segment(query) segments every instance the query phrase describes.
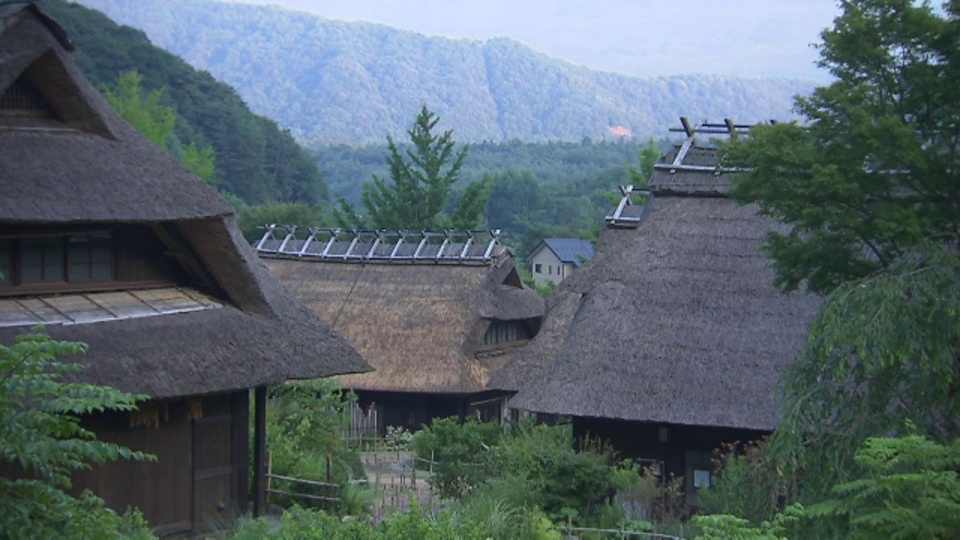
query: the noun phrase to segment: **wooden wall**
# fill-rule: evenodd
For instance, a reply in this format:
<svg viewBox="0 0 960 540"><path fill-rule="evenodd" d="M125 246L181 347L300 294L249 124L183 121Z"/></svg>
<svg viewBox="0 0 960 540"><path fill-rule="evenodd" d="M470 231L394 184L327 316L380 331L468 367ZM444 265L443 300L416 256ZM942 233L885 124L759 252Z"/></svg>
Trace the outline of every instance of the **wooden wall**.
<svg viewBox="0 0 960 540"><path fill-rule="evenodd" d="M231 519L238 513L245 511L248 497L248 392L241 391L199 398L193 401L180 400L161 403L160 425L131 427L129 414L110 412L91 416L82 420L85 426L94 430L98 438L156 455L156 462L134 462L122 460L75 473L73 491L78 493L89 488L103 498L108 506L120 512L131 506L139 508L160 535L190 531L199 532Z"/></svg>
<svg viewBox="0 0 960 540"><path fill-rule="evenodd" d="M658 461L663 463L667 477L682 477L689 505L696 507L697 503L693 475L693 469L712 470L713 452L724 444L739 442L744 443L757 440L770 433L762 431L714 427L646 423L609 419L573 417L573 427L575 439L580 442L586 437L603 440L612 445L622 458L639 459L644 466Z"/></svg>
<svg viewBox="0 0 960 540"><path fill-rule="evenodd" d="M498 421L502 414L503 404L509 393L498 391L487 391L468 394L447 394L408 392L386 392L362 390L355 390L361 407L366 408L372 403L376 404L378 421L378 437L385 436L387 427L402 427L410 431L417 431L437 418L456 417L461 420L471 416L477 416L483 420Z"/></svg>

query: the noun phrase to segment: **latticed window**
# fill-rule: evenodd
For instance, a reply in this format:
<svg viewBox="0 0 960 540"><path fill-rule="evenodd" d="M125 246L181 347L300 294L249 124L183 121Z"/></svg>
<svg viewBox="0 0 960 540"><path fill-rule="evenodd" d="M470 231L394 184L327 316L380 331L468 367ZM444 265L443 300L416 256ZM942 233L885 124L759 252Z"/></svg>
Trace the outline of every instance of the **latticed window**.
<svg viewBox="0 0 960 540"><path fill-rule="evenodd" d="M21 76L12 83L0 97L0 115L13 116L54 117L53 111L47 101L31 83Z"/></svg>
<svg viewBox="0 0 960 540"><path fill-rule="evenodd" d="M114 258L112 236L110 232L65 235L50 235L0 239L0 286L26 286L47 283L67 283L109 281L114 279Z"/></svg>
<svg viewBox="0 0 960 540"><path fill-rule="evenodd" d="M514 321L494 321L489 326L483 340L483 345L493 345L529 339L529 334L527 328L522 322Z"/></svg>

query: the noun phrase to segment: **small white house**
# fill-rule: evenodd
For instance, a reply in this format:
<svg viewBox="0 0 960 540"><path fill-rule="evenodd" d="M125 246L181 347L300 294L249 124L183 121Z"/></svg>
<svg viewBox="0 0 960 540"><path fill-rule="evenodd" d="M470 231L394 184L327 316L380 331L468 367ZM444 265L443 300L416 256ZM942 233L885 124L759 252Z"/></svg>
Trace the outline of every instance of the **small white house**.
<svg viewBox="0 0 960 540"><path fill-rule="evenodd" d="M553 283L558 284L578 268L593 255L593 244L585 240L573 238L549 238L541 241L531 252L528 258L534 280L539 284Z"/></svg>

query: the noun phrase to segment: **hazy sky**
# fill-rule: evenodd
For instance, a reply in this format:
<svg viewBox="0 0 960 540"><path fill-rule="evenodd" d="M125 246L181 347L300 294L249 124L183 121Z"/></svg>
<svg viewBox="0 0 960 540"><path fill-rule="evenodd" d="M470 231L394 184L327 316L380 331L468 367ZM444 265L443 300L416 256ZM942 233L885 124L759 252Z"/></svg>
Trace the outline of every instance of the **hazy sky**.
<svg viewBox="0 0 960 540"><path fill-rule="evenodd" d="M810 46L819 40L819 31L830 25L838 10L835 0L232 0L246 3L279 5L287 8L310 12L332 19L372 21L427 34L480 39L502 36L514 38L541 52L593 68L639 76L652 76L691 73L711 73L746 76L776 76L823 79L826 75L813 65L817 52Z"/></svg>

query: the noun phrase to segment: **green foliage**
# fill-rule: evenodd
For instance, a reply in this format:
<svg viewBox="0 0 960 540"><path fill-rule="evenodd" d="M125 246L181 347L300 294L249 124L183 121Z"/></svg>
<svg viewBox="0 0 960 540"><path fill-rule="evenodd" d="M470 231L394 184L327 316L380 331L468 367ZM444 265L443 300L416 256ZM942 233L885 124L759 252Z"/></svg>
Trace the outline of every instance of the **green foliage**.
<svg viewBox="0 0 960 540"><path fill-rule="evenodd" d="M364 521L346 519L342 520L319 511L294 507L286 510L279 525L274 525L266 518L260 518L244 525L235 536L234 540L439 540L486 540L490 538L479 524L461 519L449 513L432 516L414 502L407 511L391 515L375 527Z"/></svg>
<svg viewBox="0 0 960 540"><path fill-rule="evenodd" d="M70 476L72 471L119 459L145 460L153 457L114 444L96 440L93 433L81 426L79 416L111 409L125 411L134 410L136 401L146 398L97 385L61 381L63 376L81 372L82 365L58 361L59 357L83 353L86 349L85 344L55 341L44 335L29 334L18 337L13 345L0 347L0 462L18 467L26 473L25 477L0 477L0 530L14 538L82 538L151 537L135 513L122 518L103 506L103 501L88 491L75 498L63 491L71 486Z"/></svg>
<svg viewBox="0 0 960 540"><path fill-rule="evenodd" d="M152 90L144 96L141 87L142 76L135 69L119 74L115 88L101 87L110 105L128 122L160 148L167 150L171 147L171 137L176 120L176 116L172 108L161 104L161 99L165 93L165 88ZM213 183L215 171L215 157L213 149L208 146L201 148L192 142L181 150L181 160L185 166L205 181Z"/></svg>
<svg viewBox="0 0 960 540"><path fill-rule="evenodd" d="M445 498L455 498L466 492L470 487L479 484L488 473L481 466L481 455L487 452L486 449L498 443L502 435L502 428L497 424L471 419L461 425L456 418L435 419L431 425L416 433L412 440L412 446L418 457L428 460L432 458L435 462L433 481L439 496Z"/></svg>
<svg viewBox="0 0 960 540"><path fill-rule="evenodd" d="M789 486L786 478L782 475L769 455L769 439L743 445L735 444L725 446L718 454L715 462L718 473L711 480L711 485L698 493L698 500L701 512L708 514L727 514L744 518L750 522L756 524L772 520L779 510L779 498L786 494Z"/></svg>
<svg viewBox="0 0 960 540"><path fill-rule="evenodd" d="M525 490L531 504L536 504L552 517L559 517L565 508L574 509L581 515L587 516L594 505L599 505L612 491L610 456L574 449L571 426L551 426L520 422L499 443L482 456L483 469L489 477L508 479L513 482L523 479L527 486Z"/></svg>
<svg viewBox="0 0 960 540"><path fill-rule="evenodd" d="M921 436L913 435L897 438L870 438L856 454L855 461L861 472L855 480L837 484L832 490L832 498L807 507L802 514L808 519L838 519L843 522L847 536L856 539L883 538L919 538L940 539L955 538L960 528L960 440L956 440L947 445L942 445Z"/></svg>
<svg viewBox="0 0 960 540"><path fill-rule="evenodd" d="M517 267L518 272L524 285L530 288L543 297L546 298L555 290L557 285L555 283L547 281L542 283L535 280L529 269L529 265L522 261Z"/></svg>
<svg viewBox="0 0 960 540"><path fill-rule="evenodd" d="M388 426L386 433L386 445L389 450L403 451L408 450L411 446L413 438L413 434L405 428L400 426Z"/></svg>
<svg viewBox="0 0 960 540"><path fill-rule="evenodd" d="M166 149L168 145L168 139L173 131L176 116L172 108L161 104L161 99L165 91L163 88L154 89L144 96L141 87L142 77L136 69L120 73L113 88L101 86L101 90L112 107L129 123L160 148Z"/></svg>
<svg viewBox="0 0 960 540"><path fill-rule="evenodd" d="M317 481L328 481L343 485L355 478L364 478L365 474L357 452L349 447L339 436L348 419L343 405L353 396L343 394L335 380L318 379L309 381L291 382L271 388L267 408L267 444L272 457L272 463L275 474ZM352 493L351 502L362 501L352 505L351 512L357 511L356 505L363 506L364 493ZM297 492L307 490L316 495L312 488L298 485L292 485L284 490ZM277 501L284 503L303 502L298 499L287 500L277 497ZM327 496L331 493L318 493Z"/></svg>
<svg viewBox="0 0 960 540"><path fill-rule="evenodd" d="M660 153L655 140L651 138L642 148L639 155L639 163L637 167L631 166L628 170L628 175L629 183L635 187L647 187L654 171L654 167L660 157Z"/></svg>
<svg viewBox="0 0 960 540"><path fill-rule="evenodd" d="M854 0L845 2L833 28L823 31L820 64L831 72L836 81L795 102L806 123L755 127L749 136L735 140L727 150L727 162L752 169L736 180L734 195L742 201L758 203L762 212L792 226L791 232L771 234L766 249L774 260L778 286L794 290L806 281L813 290L827 293L845 281L861 278L891 264L919 242L935 237L956 243L960 238L960 208L957 204L960 170L956 156L960 147L955 128L960 122L960 87L953 82L960 77L960 49L955 44L960 4L948 1L937 11L928 4L898 0Z"/></svg>
<svg viewBox="0 0 960 540"><path fill-rule="evenodd" d="M471 188L479 192L482 187L489 187L489 198L483 218L476 223L501 230L501 238L520 258L525 257L544 237L579 237L596 240L601 229L602 218L620 199L614 194L616 186L630 182L628 166L645 147L637 142L569 143L556 142L540 144L512 141L501 143L473 143L461 169L460 180L453 188L451 200L475 199L466 192ZM386 175L388 171L381 156L390 150L385 146L356 146L337 145L316 148L316 153L333 188L342 195L336 210L338 224L361 229L365 224L352 205L359 203L361 186L357 178ZM398 145L401 154L411 149L411 145ZM667 141L657 141L657 148L665 147ZM471 224L457 218L457 226ZM448 199L447 212L455 212Z"/></svg>
<svg viewBox="0 0 960 540"><path fill-rule="evenodd" d="M753 525L748 520L727 514L705 514L694 516L691 521L698 530L696 538L706 540L788 540L784 533L790 525L798 520L802 507L789 507L785 512L778 514L773 521L765 521L758 525Z"/></svg>
<svg viewBox="0 0 960 540"><path fill-rule="evenodd" d="M809 340L801 356L786 372L783 384L783 420L774 437L774 449L786 467L802 467L805 493L821 495L837 482L847 481L856 472L851 463L852 454L868 437L895 433L916 432L944 444L960 437L960 374L957 370L960 347L960 258L955 248L929 245L894 262L884 272L843 286L830 295L811 327Z"/></svg>
<svg viewBox="0 0 960 540"><path fill-rule="evenodd" d="M193 141L190 144L183 148L181 160L184 165L196 175L209 183L213 184L215 180L215 169L216 159L212 146L207 146L200 148Z"/></svg>
<svg viewBox="0 0 960 540"><path fill-rule="evenodd" d="M301 201L312 205L328 199L327 187L315 160L300 147L288 131L280 129L273 120L253 114L233 88L218 81L208 72L195 69L177 56L152 45L141 31L116 24L101 13L67 0L44 0L43 7L63 25L77 49L74 55L80 69L95 85L112 85L118 74L137 69L143 88L168 89L159 97L158 104L172 109L177 118L172 135L160 143L161 147L174 149L173 154L179 156L179 148L193 145L203 153L208 146L216 157L216 165L212 178L206 179L223 192L232 193L248 204L257 204L272 201ZM203 178L205 167L192 169Z"/></svg>
<svg viewBox="0 0 960 540"><path fill-rule="evenodd" d="M570 426L550 426L521 422L505 434L498 424L471 421L461 425L453 419L440 419L414 436L413 446L418 455L430 459L431 451L435 461L433 480L442 498L460 498L457 509L477 521L483 522L490 530L517 531L524 518L523 509L541 508L548 516L559 519L568 512L588 519L595 507L599 507L614 489L610 455L575 450Z"/></svg>
<svg viewBox="0 0 960 540"><path fill-rule="evenodd" d="M289 203L269 202L257 205L240 204L237 214L237 224L246 239L251 242L260 239L264 233L263 226L273 224L283 225L312 226L332 226L332 218L325 214L320 206L303 203Z"/></svg>
<svg viewBox="0 0 960 540"><path fill-rule="evenodd" d="M462 168L468 150L466 145L456 152L452 130L448 130L439 135L432 133L440 119L423 105L408 133L412 147L403 155L391 137L388 137L388 153L387 160L390 183L376 175L362 186L361 200L368 214L367 221L376 228L400 230L407 229L440 229L452 227L473 228L478 226L485 210L490 191L489 182L481 180L468 185L459 199L451 216L443 216L443 211Z"/></svg>

